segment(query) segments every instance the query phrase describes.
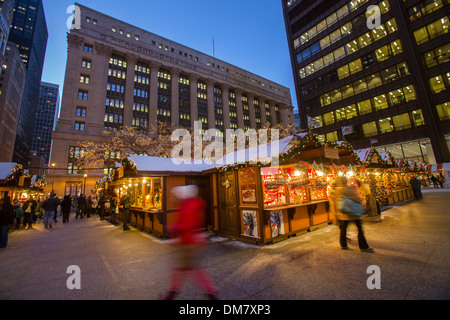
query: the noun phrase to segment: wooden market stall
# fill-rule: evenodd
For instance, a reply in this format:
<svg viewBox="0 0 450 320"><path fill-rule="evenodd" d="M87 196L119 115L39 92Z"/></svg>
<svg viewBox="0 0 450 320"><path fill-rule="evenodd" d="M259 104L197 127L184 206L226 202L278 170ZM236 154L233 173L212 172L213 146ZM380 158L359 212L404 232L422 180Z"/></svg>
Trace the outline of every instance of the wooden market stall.
<svg viewBox="0 0 450 320"><path fill-rule="evenodd" d="M45 180L37 176L33 176L23 169L22 165L15 163L0 163L0 199L4 198L7 194L12 200L17 199L22 202L26 200L30 194L37 200L44 196L43 189L45 186Z"/></svg>
<svg viewBox="0 0 450 320"><path fill-rule="evenodd" d="M413 193L409 183L410 178L410 174L399 168L402 163L395 160L389 152L382 152L380 153L373 148L368 148L355 151L362 163L358 178L370 192L367 198L367 205L370 209L370 215L373 216L379 214L382 206L390 205L414 198Z"/></svg>
<svg viewBox="0 0 450 320"><path fill-rule="evenodd" d="M121 197L129 191L131 195L131 201L132 205L128 222L133 226L147 232L162 238L166 238L169 236L168 227L175 222L176 216L176 210L179 203L175 196L171 192L173 187L195 184L199 186L201 195L208 203L209 188L207 177L203 177L202 171L209 167L205 163L197 164L190 160L162 158L154 157L129 155L122 161L122 165L114 170L110 178L104 181L104 189L110 194L115 194L117 197L117 204L119 205ZM120 208L117 218L122 221L123 217L123 210Z"/></svg>
<svg viewBox="0 0 450 320"><path fill-rule="evenodd" d="M214 233L221 235L257 244L267 244L283 240L289 237L312 230L330 223L333 217L330 216L327 189L328 182L339 174L347 172L349 166L359 164L356 155L348 143L320 143L315 135L303 133L274 142L235 152L218 161L225 164L215 168L216 172L210 172L213 186L218 196L213 198Z"/></svg>

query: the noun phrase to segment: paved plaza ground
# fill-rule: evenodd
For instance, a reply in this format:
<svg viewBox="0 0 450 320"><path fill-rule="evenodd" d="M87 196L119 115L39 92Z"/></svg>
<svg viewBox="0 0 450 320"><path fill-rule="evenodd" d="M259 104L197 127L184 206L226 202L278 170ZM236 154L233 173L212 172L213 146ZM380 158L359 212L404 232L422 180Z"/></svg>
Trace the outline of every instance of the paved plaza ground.
<svg viewBox="0 0 450 320"><path fill-rule="evenodd" d="M246 301L285 300L446 300L450 299L450 210L450 190L424 190L424 200L412 201L388 208L377 218L365 219L364 226L369 245L375 249L375 253L362 253L357 249L356 227L350 226L349 233L351 251L340 250L337 227L332 225L265 247L261 247L219 237L212 236L204 255L203 263L208 269L218 289L220 300ZM163 298L168 286L168 276L175 257L175 250L170 241L162 240L133 228L124 232L121 228L99 220L98 216L89 219L75 220L73 214L69 224L63 224L60 217L57 226L49 230L38 224L31 230L14 231L10 233L8 247L0 250L0 300L30 299L35 300L156 300ZM71 290L67 289L67 268L73 265L79 266L81 271L81 290ZM178 300L205 300L203 295L192 282L186 284ZM367 283L369 266L378 266L381 274L381 289L368 290Z"/></svg>

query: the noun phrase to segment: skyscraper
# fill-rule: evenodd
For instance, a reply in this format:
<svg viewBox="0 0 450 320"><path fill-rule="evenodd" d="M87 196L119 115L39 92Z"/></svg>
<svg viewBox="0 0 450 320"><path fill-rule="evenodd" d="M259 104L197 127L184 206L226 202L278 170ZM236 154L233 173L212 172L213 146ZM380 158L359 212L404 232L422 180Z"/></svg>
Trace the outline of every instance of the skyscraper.
<svg viewBox="0 0 450 320"><path fill-rule="evenodd" d="M391 152L394 157L432 163L450 162L450 102L449 95L450 85L449 0L428 1L366 0L317 0L282 0L283 9L300 114L302 129L310 129L324 140L346 140L352 143L356 149L374 146L379 150Z"/></svg>
<svg viewBox="0 0 450 320"><path fill-rule="evenodd" d="M27 75L20 113L14 150L13 161L26 165L32 144L34 123L39 97L39 92L48 36L48 32L42 0L16 0L15 7L10 29L9 41L17 44L21 56L27 70Z"/></svg>
<svg viewBox="0 0 450 320"><path fill-rule="evenodd" d="M51 136L55 126L56 121L58 117L60 100L59 97L59 85L43 82L41 83L37 114L36 112L32 147L31 152L37 156L45 158L45 162L47 165L50 158L51 146Z"/></svg>
<svg viewBox="0 0 450 320"><path fill-rule="evenodd" d="M14 0L1 0L0 3L0 67L3 68L5 64L5 52L10 30L10 26L14 7Z"/></svg>
<svg viewBox="0 0 450 320"><path fill-rule="evenodd" d="M0 162L12 162L14 146L16 139L16 135L18 122L26 78L26 70L17 48L14 43L9 42L5 51L4 59L4 68L1 69L0 82Z"/></svg>

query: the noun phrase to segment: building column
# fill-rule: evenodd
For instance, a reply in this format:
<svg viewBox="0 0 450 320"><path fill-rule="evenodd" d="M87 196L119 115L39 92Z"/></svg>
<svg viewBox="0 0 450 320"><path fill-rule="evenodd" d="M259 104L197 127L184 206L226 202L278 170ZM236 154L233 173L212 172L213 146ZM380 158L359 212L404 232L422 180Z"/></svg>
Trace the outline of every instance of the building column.
<svg viewBox="0 0 450 320"><path fill-rule="evenodd" d="M95 43L95 55L92 61L92 68L94 72L92 74L91 83L101 88L94 97L94 92L90 91L88 101L89 105L87 109L87 117L90 121L86 125L92 126L93 124L99 127L93 128L102 132L104 128L104 122L106 103L106 98L108 78L109 62L114 48L99 43Z"/></svg>
<svg viewBox="0 0 450 320"><path fill-rule="evenodd" d="M256 123L255 109L254 100L255 98L253 94L247 94L248 100L249 110L250 124L250 128L255 129L257 128Z"/></svg>
<svg viewBox="0 0 450 320"><path fill-rule="evenodd" d="M158 73L162 64L155 62L151 62L150 87L150 94L149 117L149 128L150 132L156 132L158 125L157 111L158 109Z"/></svg>
<svg viewBox="0 0 450 320"><path fill-rule="evenodd" d="M60 119L57 121L59 122L63 119L68 121L72 119L75 112L74 108L77 108L72 102L77 100L78 91L74 89L70 90L69 88L78 88L80 81L80 75L73 71L73 69L78 70L82 62L82 53L84 41L84 38L75 35L69 34L67 36L68 48L68 52L67 61L64 84L64 88L67 88L62 93L61 108ZM91 66L91 69L85 70L91 75L90 70L95 66ZM64 105L67 103L71 104L68 106Z"/></svg>
<svg viewBox="0 0 450 320"><path fill-rule="evenodd" d="M259 105L261 117L261 126L264 127L267 123L266 110L265 106L266 100L263 98L259 98Z"/></svg>
<svg viewBox="0 0 450 320"><path fill-rule="evenodd" d="M126 78L125 95L124 108L123 123L123 127L132 127L133 112L134 96L134 85L135 67L138 60L138 56L131 54L126 54L127 68Z"/></svg>
<svg viewBox="0 0 450 320"><path fill-rule="evenodd" d="M270 109L271 119L271 127L276 127L277 125L277 118L275 109L275 105L273 101L268 101Z"/></svg>
<svg viewBox="0 0 450 320"><path fill-rule="evenodd" d="M193 130L194 128L194 122L198 121L198 89L197 91L199 77L195 74L191 74L189 78L190 78L190 98L191 118L191 126Z"/></svg>
<svg viewBox="0 0 450 320"><path fill-rule="evenodd" d="M175 129L179 128L180 119L179 110L179 79L181 72L181 70L176 68L172 68L171 71L171 124L173 129Z"/></svg>
<svg viewBox="0 0 450 320"><path fill-rule="evenodd" d="M227 85L221 85L222 95L223 116L224 126L224 130L230 129L230 117L229 98L229 93L230 87Z"/></svg>
<svg viewBox="0 0 450 320"><path fill-rule="evenodd" d="M207 82L207 100L208 120L208 128L215 128L215 116L214 95L214 86L215 82L211 79L207 79L206 84Z"/></svg>
<svg viewBox="0 0 450 320"><path fill-rule="evenodd" d="M236 97L236 104L237 114L238 128L240 129L244 129L245 125L244 124L243 103L242 102L242 90L238 89L235 89Z"/></svg>

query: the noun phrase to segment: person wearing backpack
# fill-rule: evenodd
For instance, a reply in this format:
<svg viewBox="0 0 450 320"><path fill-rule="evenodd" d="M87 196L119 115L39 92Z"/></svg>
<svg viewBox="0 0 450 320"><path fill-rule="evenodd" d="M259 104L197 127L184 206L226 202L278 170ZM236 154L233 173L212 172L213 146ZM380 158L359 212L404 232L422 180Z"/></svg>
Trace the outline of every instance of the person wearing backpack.
<svg viewBox="0 0 450 320"><path fill-rule="evenodd" d="M351 187L347 185L348 181L346 177L338 177L332 184L332 190L330 193L330 207L335 214L335 218L340 229L340 245L343 250L348 250L349 248L347 244L347 229L350 222L354 222L358 229L358 243L360 251L363 252L373 253L374 252L373 248L370 248L368 244L363 231L361 218L365 211L361 203L361 200L355 190Z"/></svg>
<svg viewBox="0 0 450 320"><path fill-rule="evenodd" d="M15 211L9 196L5 196L4 198L0 200L0 207L1 205L0 214L0 248L6 248L8 241L9 228L12 223L13 224Z"/></svg>

